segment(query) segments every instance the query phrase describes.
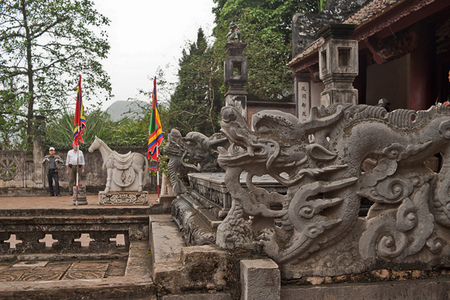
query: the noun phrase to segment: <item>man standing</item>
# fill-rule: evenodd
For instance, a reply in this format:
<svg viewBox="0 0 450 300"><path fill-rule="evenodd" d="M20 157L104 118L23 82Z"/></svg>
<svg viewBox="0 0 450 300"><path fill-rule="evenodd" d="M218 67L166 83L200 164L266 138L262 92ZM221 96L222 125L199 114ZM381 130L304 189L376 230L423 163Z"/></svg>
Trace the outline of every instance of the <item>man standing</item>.
<svg viewBox="0 0 450 300"><path fill-rule="evenodd" d="M43 162L42 160L42 164L47 163L48 163L48 176L47 174L49 187L50 196L60 196L59 181L58 174L58 170L62 167L64 163L62 159L57 155L55 155L55 148L50 146L49 151L49 155L45 156ZM53 179L55 183L55 190L53 187Z"/></svg>
<svg viewBox="0 0 450 300"><path fill-rule="evenodd" d="M81 174L84 174L85 170L85 162L83 154L81 150L77 150L77 146L74 144L72 144L73 149L68 152L66 160L66 171L68 175L69 173L69 195L73 196L73 187L75 183L77 168L78 172L79 179L81 178ZM78 168L77 167L77 161L78 163Z"/></svg>

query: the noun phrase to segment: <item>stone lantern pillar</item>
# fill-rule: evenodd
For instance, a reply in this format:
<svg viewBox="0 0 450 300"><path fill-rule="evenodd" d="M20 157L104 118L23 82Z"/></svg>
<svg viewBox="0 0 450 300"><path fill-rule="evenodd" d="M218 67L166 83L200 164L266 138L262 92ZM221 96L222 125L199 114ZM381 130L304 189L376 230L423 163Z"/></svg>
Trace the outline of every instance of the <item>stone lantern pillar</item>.
<svg viewBox="0 0 450 300"><path fill-rule="evenodd" d="M225 95L225 106L233 106L237 108L245 119L247 119L247 93L244 89L244 86L248 79L247 72L247 58L243 55L243 51L246 46L247 45L239 42L235 43L228 42L225 47L228 55L224 63L224 78L229 90Z"/></svg>
<svg viewBox="0 0 450 300"><path fill-rule="evenodd" d="M49 149L43 149L42 146L41 136L44 131L45 133L45 116L36 116L36 121L34 131L33 151L34 173L33 179L35 188L45 188L45 178L44 169L42 163L44 157L44 153Z"/></svg>
<svg viewBox="0 0 450 300"><path fill-rule="evenodd" d="M344 24L332 24L325 27L319 31L319 35L325 39L325 43L319 48L319 76L325 85L325 89L321 94L321 105L327 106L335 102L346 103L351 103L355 106L358 102L358 95L357 91L353 86L353 82L358 73L358 42L351 37L355 27L354 25Z"/></svg>

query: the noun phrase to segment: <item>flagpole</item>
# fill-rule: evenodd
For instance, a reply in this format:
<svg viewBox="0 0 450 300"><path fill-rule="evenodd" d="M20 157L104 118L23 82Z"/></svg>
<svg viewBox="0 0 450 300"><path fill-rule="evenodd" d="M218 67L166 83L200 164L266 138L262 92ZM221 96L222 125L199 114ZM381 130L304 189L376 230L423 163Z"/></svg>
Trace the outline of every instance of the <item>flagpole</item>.
<svg viewBox="0 0 450 300"><path fill-rule="evenodd" d="M78 205L78 193L79 177L79 148L79 144L77 144L77 160L76 177L76 199L75 197L76 208ZM80 128L78 125L78 130L80 130Z"/></svg>
<svg viewBox="0 0 450 300"><path fill-rule="evenodd" d="M160 191L159 174L159 154L157 157L156 163L157 161L157 196L159 200L160 197ZM156 149L157 152L155 153L158 153L159 149L157 144Z"/></svg>

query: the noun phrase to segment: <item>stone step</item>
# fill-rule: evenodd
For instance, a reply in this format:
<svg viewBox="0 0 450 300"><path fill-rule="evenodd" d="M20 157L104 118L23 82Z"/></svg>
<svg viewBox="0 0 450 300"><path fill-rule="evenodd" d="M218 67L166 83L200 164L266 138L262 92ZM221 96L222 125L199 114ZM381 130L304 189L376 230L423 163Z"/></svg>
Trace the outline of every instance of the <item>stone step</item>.
<svg viewBox="0 0 450 300"><path fill-rule="evenodd" d="M163 215L154 215L150 216L150 237L151 253L153 265L158 264L170 263L175 262L179 262L180 260L181 249L185 246L183 239L176 225L172 219L172 215L165 214Z"/></svg>
<svg viewBox="0 0 450 300"><path fill-rule="evenodd" d="M86 215L90 216L99 215L126 215L130 216L139 215L149 215L151 211L150 207L123 207L113 206L99 208L97 207L91 207L93 208L78 206L77 208L74 204L73 208L67 209L52 208L44 209L35 209L31 208L27 209L4 209L0 210L0 217L12 217L35 216L75 216Z"/></svg>
<svg viewBox="0 0 450 300"><path fill-rule="evenodd" d="M128 278L115 278L93 279L89 280L85 279L75 280L23 282L25 281L9 282L0 282L0 300L15 299L40 300L82 299L152 299L156 299L156 290L151 278L126 277Z"/></svg>
<svg viewBox="0 0 450 300"><path fill-rule="evenodd" d="M183 194L182 196L186 202L187 203L195 210L198 211L199 215L206 224L212 229L216 230L219 225L221 224L222 220L218 218L212 213L211 213L210 209L201 204L200 202L190 195L188 194Z"/></svg>

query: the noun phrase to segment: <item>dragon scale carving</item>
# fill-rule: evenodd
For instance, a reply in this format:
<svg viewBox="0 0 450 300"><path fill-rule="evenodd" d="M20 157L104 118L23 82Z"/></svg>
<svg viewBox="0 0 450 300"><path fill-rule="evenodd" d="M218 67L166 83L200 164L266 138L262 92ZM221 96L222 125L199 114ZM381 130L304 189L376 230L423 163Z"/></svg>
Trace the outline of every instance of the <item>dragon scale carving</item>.
<svg viewBox="0 0 450 300"><path fill-rule="evenodd" d="M426 111L397 110L387 113L383 108L363 105L334 104L328 107L313 108L310 118L303 122L292 115L278 111L261 111L254 115L252 121L253 132L249 129L245 121L235 108L229 106L222 109L222 132L230 142L228 149L219 148L218 163L226 171L225 182L235 204L218 230L216 243L223 248L246 247L261 245L265 253L279 263L293 265L307 261L314 255L321 253L321 259L337 249L331 249L345 241L352 245L352 264L366 266L371 263L412 261L417 258L431 262L433 255L450 255L450 250L445 242L450 236L450 172L450 109L433 107ZM252 177L268 174L289 189L286 195L269 192L252 184ZM365 218L358 217L362 197L374 202ZM442 163L440 168L431 171L424 162L439 155ZM238 179L242 173L247 174L246 183L248 189L244 189Z"/></svg>

